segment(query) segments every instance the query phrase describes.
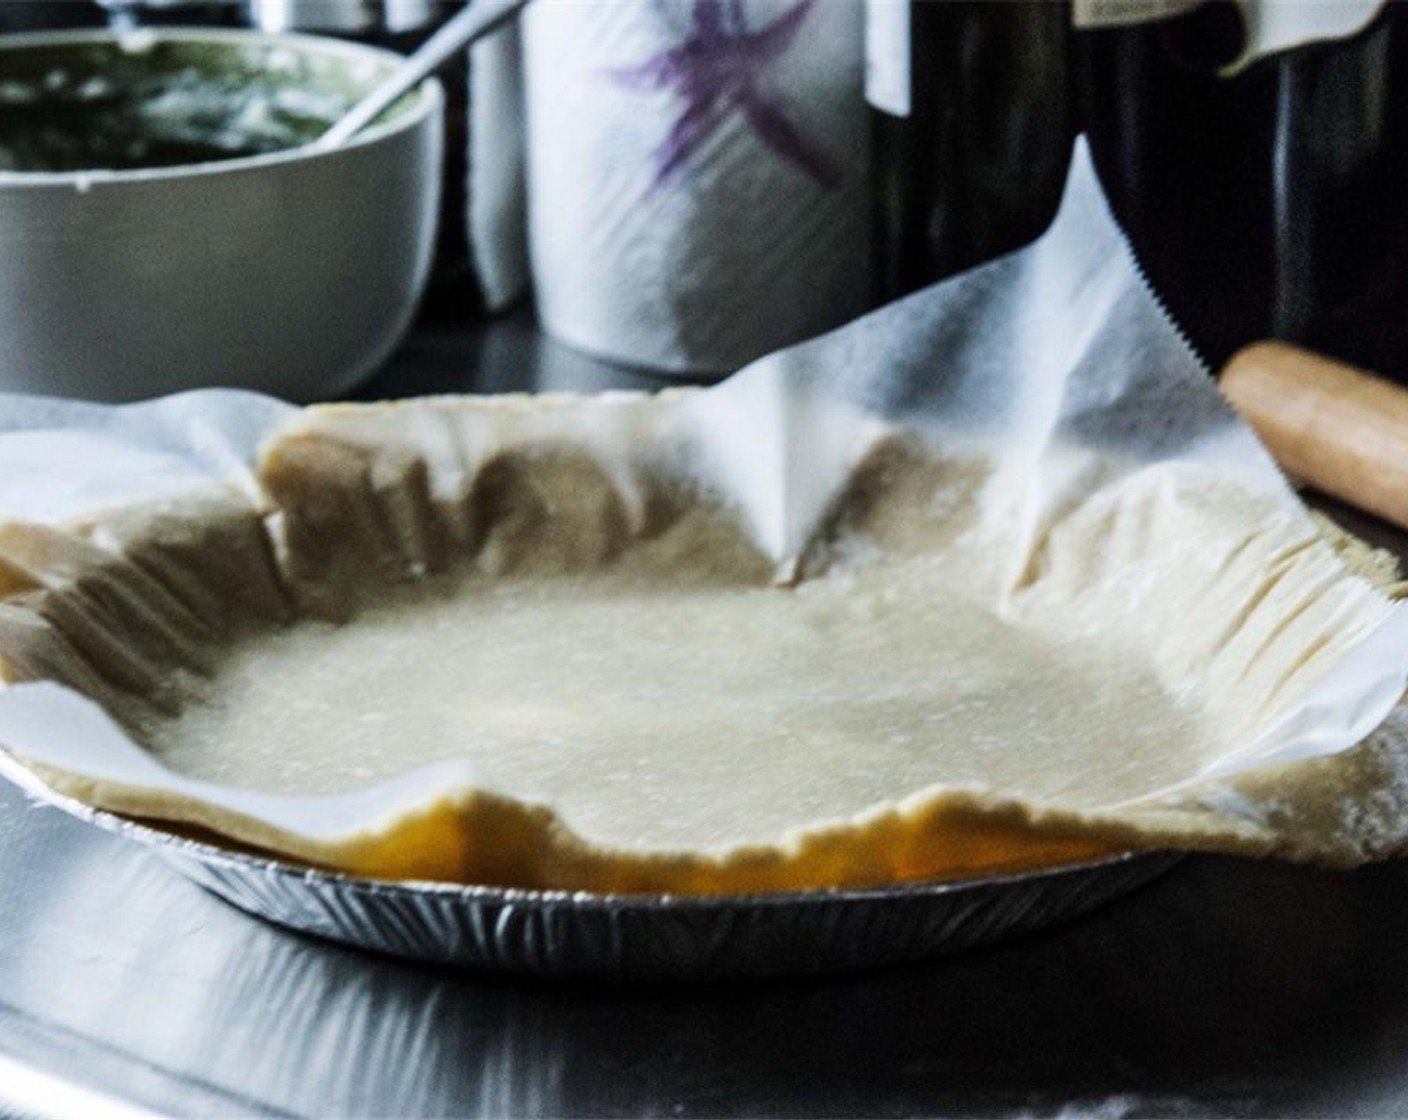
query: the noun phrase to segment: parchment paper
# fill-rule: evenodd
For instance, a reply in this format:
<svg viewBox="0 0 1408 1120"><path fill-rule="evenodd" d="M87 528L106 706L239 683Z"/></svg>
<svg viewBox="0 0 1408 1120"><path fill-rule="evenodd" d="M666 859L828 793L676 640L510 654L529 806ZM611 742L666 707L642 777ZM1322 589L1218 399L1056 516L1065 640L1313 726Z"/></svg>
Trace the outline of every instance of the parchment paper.
<svg viewBox="0 0 1408 1120"><path fill-rule="evenodd" d="M1287 525L1310 524L1309 515L1250 432L1225 405L1210 378L1142 283L1106 207L1083 143L1079 144L1059 218L1048 233L1027 249L901 301L823 337L762 359L714 389L673 396L659 433L676 470L740 507L754 537L787 577L866 446L897 425L947 453L980 452L998 464L983 494L983 523L1003 526L1012 595L1055 527L1091 496L1160 473L1210 470L1278 506ZM1259 723L1236 750L1211 762L1188 789L1153 790L1140 810L1150 842L1187 835L1191 845L1318 855L1344 862L1389 852L1408 835L1408 762L1393 721L1370 744L1351 751L1385 721L1408 680L1408 608L1365 586L1353 590L1355 625L1318 679ZM118 408L35 398L0 397L0 520L65 525L104 509L231 485L256 505L263 500L252 468L260 445L275 428L356 430L355 413L305 413L259 395L213 390ZM254 793L187 779L168 771L127 738L99 706L60 685L39 680L0 690L0 742L15 757L65 774L171 792L222 807L244 822L247 843L283 832L330 840L368 832L475 780L469 767L445 762L354 793L312 797ZM575 435L605 462L628 455L639 434L618 425ZM1303 764L1331 766L1346 751L1350 761L1324 773L1323 802L1305 798ZM35 778L0 752L5 770L38 790ZM570 404L544 423L575 430ZM1297 792L1287 800L1278 775L1294 771ZM1210 812L1227 827L1184 826ZM432 467L432 487L455 475Z"/></svg>

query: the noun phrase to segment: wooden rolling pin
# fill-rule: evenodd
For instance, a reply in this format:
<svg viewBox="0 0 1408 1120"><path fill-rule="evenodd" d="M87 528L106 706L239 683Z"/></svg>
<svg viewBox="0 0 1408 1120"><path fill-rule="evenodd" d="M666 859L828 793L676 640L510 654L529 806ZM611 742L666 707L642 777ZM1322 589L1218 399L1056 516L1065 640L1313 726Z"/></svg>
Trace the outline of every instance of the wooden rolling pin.
<svg viewBox="0 0 1408 1120"><path fill-rule="evenodd" d="M1408 529L1408 389L1325 357L1281 342L1256 342L1233 356L1219 379L1224 393L1258 434L1287 474L1339 499Z"/></svg>

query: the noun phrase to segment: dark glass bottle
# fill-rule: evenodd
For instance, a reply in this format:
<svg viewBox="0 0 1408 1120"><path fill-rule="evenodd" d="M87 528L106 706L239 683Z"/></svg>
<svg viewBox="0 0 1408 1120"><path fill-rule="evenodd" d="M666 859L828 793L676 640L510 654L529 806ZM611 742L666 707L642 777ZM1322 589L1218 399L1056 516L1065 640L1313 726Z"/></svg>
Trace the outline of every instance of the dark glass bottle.
<svg viewBox="0 0 1408 1120"><path fill-rule="evenodd" d="M1111 205L1154 289L1205 359L1218 364L1263 328L1269 313L1272 267L1264 226L1271 204L1271 184L1265 172L1271 147L1269 127L1274 104L1274 84L1265 68L1255 68L1234 80L1220 76L1220 67L1241 53L1240 18L1230 5L1202 5L1174 18L1076 31L1082 114L1096 167Z"/></svg>
<svg viewBox="0 0 1408 1120"><path fill-rule="evenodd" d="M1310 44L1274 61L1275 106L1270 177L1273 186L1269 236L1274 270L1268 333L1408 382L1408 6L1389 2L1369 27L1348 40Z"/></svg>
<svg viewBox="0 0 1408 1120"><path fill-rule="evenodd" d="M1388 3L1368 27L1348 38L1317 41L1258 60L1232 77L1221 69L1243 50L1241 17L1232 3L1204 3L1171 19L1076 32L1081 111L1098 171L1114 210L1154 288L1209 364L1218 369L1239 347L1260 337L1279 337L1402 377L1408 373L1408 104L1408 7Z"/></svg>
<svg viewBox="0 0 1408 1120"><path fill-rule="evenodd" d="M881 298L894 297L1014 249L1032 240L1048 225L1058 205L1074 134L1069 77L1069 5L1044 0L869 0L866 91L872 107L879 284Z"/></svg>

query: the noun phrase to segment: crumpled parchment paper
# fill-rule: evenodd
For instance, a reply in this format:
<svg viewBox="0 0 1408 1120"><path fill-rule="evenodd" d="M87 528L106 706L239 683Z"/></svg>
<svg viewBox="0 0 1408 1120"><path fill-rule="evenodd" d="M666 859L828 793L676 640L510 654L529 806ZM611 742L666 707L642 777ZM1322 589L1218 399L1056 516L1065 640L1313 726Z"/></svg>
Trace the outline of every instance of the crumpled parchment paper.
<svg viewBox="0 0 1408 1120"><path fill-rule="evenodd" d="M495 412L442 401L407 402L382 412L350 406L307 412L252 394L211 390L118 408L35 398L0 398L0 523L86 528L85 548L123 548L92 529L108 511L210 491L268 512L255 461L269 434L333 438L414 457L428 472L428 504L450 507L493 451L546 439L573 442L627 489L641 459L728 502L784 581L797 577L808 549L866 451L900 431L941 455L987 463L964 547L986 548L995 612L1040 619L1052 596L1069 598L1099 626L1122 625L1145 642L1167 678L1198 693L1238 729L1236 746L1177 784L1082 816L963 791L961 811L936 812L932 791L899 791L889 819L932 828L990 818L1003 830L1067 839L1269 852L1347 863L1392 852L1408 835L1408 752L1395 708L1408 678L1408 608L1348 569L1141 282L1105 204L1082 142L1055 225L1031 247L898 302L827 335L762 359L711 390L675 392L585 421L571 401L527 402ZM107 807L215 827L249 845L371 873L454 878L454 868L351 858L400 822L474 783L472 769L446 761L355 792L303 797L236 789L175 775L133 742L98 705L54 681L21 680L0 692L0 766L36 791L48 783ZM625 889L764 888L791 880L751 877L680 881L642 876ZM0 531L0 570L13 586L59 587L68 576L7 555ZM780 839L779 852L795 853L821 842L806 832ZM622 886L590 877L519 885ZM162 810L176 804L214 807L216 816ZM1127 623L1110 601L1128 595Z"/></svg>

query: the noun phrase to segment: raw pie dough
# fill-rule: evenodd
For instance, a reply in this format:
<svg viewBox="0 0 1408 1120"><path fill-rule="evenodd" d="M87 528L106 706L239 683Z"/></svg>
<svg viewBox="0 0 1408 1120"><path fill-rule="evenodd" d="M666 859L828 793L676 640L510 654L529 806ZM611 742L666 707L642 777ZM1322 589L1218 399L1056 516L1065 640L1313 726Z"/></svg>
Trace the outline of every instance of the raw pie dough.
<svg viewBox="0 0 1408 1120"><path fill-rule="evenodd" d="M0 528L0 654L7 679L58 678L95 699L172 771L234 787L310 795L364 788L425 764L457 762L462 779L433 803L334 840L291 833L198 799L36 767L49 784L97 805L192 827L317 864L374 875L596 890L734 891L866 884L1042 865L1145 844L1280 852L1345 862L1363 858L1390 826L1343 815L1362 787L1400 797L1396 737L1374 740L1340 760L1258 771L1205 797L1196 779L1318 675L1388 604L1308 521L1211 474L1181 466L1138 473L1076 505L1024 553L1012 550L1009 524L984 512L993 472L981 458L945 459L893 431L868 439L799 555L779 559L754 540L744 512L682 481L662 449L676 397L314 409L267 448L261 474L266 509L256 510L233 492L111 513L60 533L16 524ZM611 456L563 423L575 413L630 431L631 457Z"/></svg>

